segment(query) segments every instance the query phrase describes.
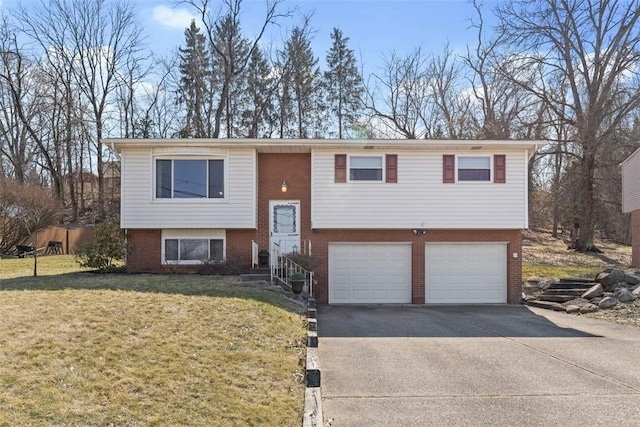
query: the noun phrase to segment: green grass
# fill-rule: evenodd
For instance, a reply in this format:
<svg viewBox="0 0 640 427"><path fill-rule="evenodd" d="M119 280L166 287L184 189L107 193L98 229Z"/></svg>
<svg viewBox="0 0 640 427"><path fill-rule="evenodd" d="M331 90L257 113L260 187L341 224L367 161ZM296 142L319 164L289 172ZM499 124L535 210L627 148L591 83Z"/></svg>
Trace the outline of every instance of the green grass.
<svg viewBox="0 0 640 427"><path fill-rule="evenodd" d="M577 277L586 278L593 278L602 271L602 268L567 266L548 265L540 264L528 264L524 263L522 267L522 273L523 281L531 277L554 278L573 278Z"/></svg>
<svg viewBox="0 0 640 427"><path fill-rule="evenodd" d="M52 270L48 270L44 261L40 265L41 277L15 277L23 268L18 260L0 260L0 277L14 277L0 280L0 319L0 426L27 425L67 426L85 425L122 426L300 425L304 401L303 368L305 324L299 307L276 293L259 288L234 285L233 278L208 276L101 275L89 273L59 273L71 268L66 257L48 257Z"/></svg>
<svg viewBox="0 0 640 427"><path fill-rule="evenodd" d="M55 256L40 256L37 258L38 270L38 275L56 275L73 272L82 271L83 269L79 267L73 255L57 255ZM23 258L0 259L0 279L15 278L20 277L33 276L34 262L34 257L27 257Z"/></svg>

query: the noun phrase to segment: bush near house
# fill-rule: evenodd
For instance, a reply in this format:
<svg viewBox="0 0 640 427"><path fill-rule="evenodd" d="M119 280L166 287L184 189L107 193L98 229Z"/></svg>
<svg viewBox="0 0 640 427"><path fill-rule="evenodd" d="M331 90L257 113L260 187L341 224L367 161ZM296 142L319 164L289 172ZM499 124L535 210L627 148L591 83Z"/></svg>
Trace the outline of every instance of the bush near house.
<svg viewBox="0 0 640 427"><path fill-rule="evenodd" d="M76 256L77 260L81 267L95 269L101 272L113 272L118 266L117 261L123 260L126 252L126 243L124 235L117 222L111 222L98 225L94 227L95 241L88 243L81 247Z"/></svg>

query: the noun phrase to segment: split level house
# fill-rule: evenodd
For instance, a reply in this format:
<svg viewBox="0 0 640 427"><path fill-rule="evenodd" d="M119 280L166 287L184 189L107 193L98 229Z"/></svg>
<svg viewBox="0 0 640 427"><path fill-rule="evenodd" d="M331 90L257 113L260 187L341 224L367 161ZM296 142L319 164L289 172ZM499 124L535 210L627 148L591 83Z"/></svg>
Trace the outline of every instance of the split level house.
<svg viewBox="0 0 640 427"><path fill-rule="evenodd" d="M622 164L622 207L624 213L630 213L631 217L632 251L632 266L636 267L640 267L640 149L638 149L628 158Z"/></svg>
<svg viewBox="0 0 640 427"><path fill-rule="evenodd" d="M318 259L313 292L318 302L333 304L374 303L440 304L445 303L519 303L521 293L522 230L528 227L528 161L542 141L334 140L287 140L265 139L237 140L203 139L110 139L103 141L119 154L121 162L121 227L125 229L130 246L126 264L130 272L157 272L195 269L205 259L221 262L232 257L250 268L257 249L273 252L276 246L283 253L299 251L309 252Z"/></svg>

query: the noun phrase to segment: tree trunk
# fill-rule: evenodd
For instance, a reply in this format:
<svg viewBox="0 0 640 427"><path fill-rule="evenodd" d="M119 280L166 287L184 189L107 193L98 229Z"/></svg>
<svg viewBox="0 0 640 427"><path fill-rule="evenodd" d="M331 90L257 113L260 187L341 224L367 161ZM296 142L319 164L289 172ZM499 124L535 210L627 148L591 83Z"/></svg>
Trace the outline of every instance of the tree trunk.
<svg viewBox="0 0 640 427"><path fill-rule="evenodd" d="M595 200L594 193L594 161L593 154L589 153L584 153L581 171L579 194L579 210L577 213L579 224L579 230L578 237L573 248L579 252L602 252L594 245L594 229L593 225L594 219L594 204Z"/></svg>

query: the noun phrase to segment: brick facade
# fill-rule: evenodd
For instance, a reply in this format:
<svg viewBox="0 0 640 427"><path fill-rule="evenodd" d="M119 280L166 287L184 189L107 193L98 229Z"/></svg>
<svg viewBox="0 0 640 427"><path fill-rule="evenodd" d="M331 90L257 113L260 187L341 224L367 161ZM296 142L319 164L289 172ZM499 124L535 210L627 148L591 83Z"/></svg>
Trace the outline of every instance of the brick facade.
<svg viewBox="0 0 640 427"><path fill-rule="evenodd" d="M640 210L631 211L632 252L632 259L631 266L640 268Z"/></svg>
<svg viewBox="0 0 640 427"><path fill-rule="evenodd" d="M518 303L521 295L522 243L520 230L427 230L424 235L416 235L410 230L311 230L311 154L271 154L259 153L258 158L258 173L257 230L226 230L227 257L241 260L248 270L251 262L251 240L257 241L261 249L269 249L269 202L273 200L300 200L301 240L311 240L313 255L322 261L316 272L317 284L314 297L321 303L328 303L328 246L330 242L412 242L412 302L417 305L425 302L425 242L507 242L507 302L513 304ZM161 266L161 230L127 230L130 247L127 262L128 270L132 272L166 272L168 268ZM197 271L196 267L172 267L172 271ZM281 185L284 180L287 184L287 193L281 193ZM635 222L640 226L640 212Z"/></svg>

